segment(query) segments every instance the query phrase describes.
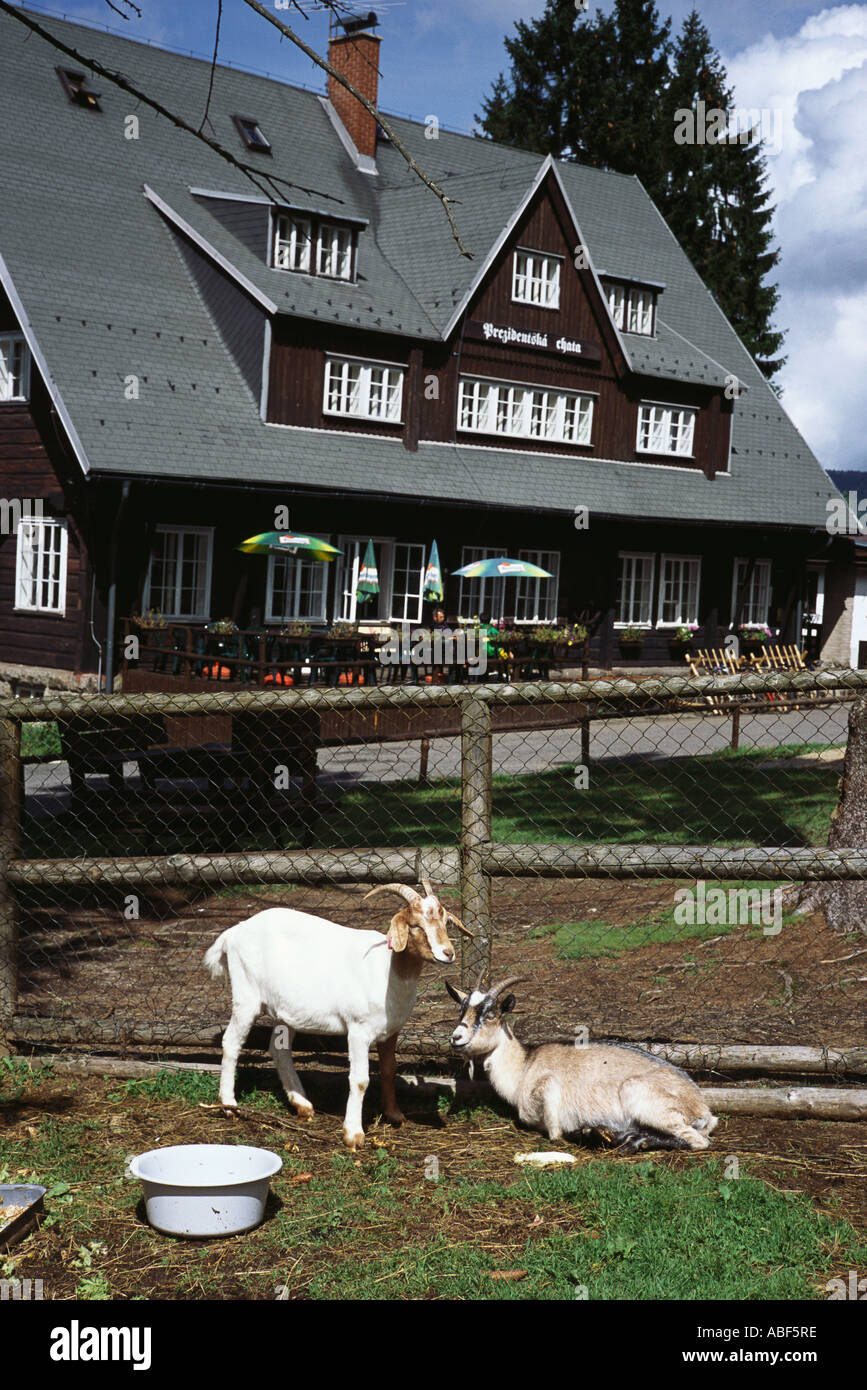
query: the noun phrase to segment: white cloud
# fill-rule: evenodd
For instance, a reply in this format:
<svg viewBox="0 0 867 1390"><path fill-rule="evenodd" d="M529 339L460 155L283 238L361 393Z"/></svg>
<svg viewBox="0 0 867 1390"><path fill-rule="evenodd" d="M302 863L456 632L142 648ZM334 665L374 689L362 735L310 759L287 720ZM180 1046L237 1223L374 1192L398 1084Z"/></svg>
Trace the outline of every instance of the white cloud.
<svg viewBox="0 0 867 1390"><path fill-rule="evenodd" d="M826 467L867 467L863 422L859 419L867 362L867 257L867 165L862 134L867 123L867 4L829 8L807 19L797 32L781 39L769 34L726 61L738 106L779 109L783 122L781 147L769 152L770 195L777 208L775 230L783 256L778 274L781 296L777 322L788 330L786 345L789 361L782 374L786 407Z"/></svg>

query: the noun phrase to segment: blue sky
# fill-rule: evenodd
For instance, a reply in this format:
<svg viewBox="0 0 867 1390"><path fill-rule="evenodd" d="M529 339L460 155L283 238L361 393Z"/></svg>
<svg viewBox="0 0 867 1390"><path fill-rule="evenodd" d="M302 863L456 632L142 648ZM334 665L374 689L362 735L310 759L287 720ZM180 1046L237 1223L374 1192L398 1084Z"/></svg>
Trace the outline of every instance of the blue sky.
<svg viewBox="0 0 867 1390"><path fill-rule="evenodd" d="M822 5L803 0L728 0L722 5L704 2L697 6L726 65L738 105L766 111L771 194L777 206L775 230L783 257L777 276L782 294L776 324L787 331L788 363L781 376L786 407L825 467L867 469L867 436L861 420L867 375L867 166L862 135L867 125L867 4ZM356 7L362 14L373 8L380 16L382 109L421 118L434 113L445 127L469 131L498 72L507 67L503 39L518 18L531 19L542 13L545 0L389 0L379 7L374 0ZM100 0L66 0L62 7L31 3L30 8L109 27L135 37L209 57L213 46L217 0L137 0L143 16L125 23ZM224 0L220 58L323 91L320 70L241 0ZM275 6L275 12L323 54L327 47L328 15L311 10L309 19ZM656 0L661 14L671 14L676 30L692 6L690 0Z"/></svg>

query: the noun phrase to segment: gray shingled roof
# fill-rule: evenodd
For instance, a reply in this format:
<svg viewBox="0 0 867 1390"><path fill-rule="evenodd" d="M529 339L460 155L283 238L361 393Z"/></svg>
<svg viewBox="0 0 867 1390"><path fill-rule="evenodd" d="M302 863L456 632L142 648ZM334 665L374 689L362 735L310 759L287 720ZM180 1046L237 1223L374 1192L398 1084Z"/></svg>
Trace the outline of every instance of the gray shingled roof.
<svg viewBox="0 0 867 1390"><path fill-rule="evenodd" d="M196 141L100 78L101 115L70 106L53 70L64 58L0 14L0 90L14 95L15 127L28 137L0 145L2 187L16 191L0 205L0 253L94 472L305 485L570 512L578 502L606 514L822 527L832 485L636 179L561 163L562 181L594 261L611 273L664 282L657 341L624 335L635 368L653 376L716 384L733 372L750 388L735 405L731 476L713 482L682 468L634 465L598 458L533 456L500 448L423 444L412 454L397 440L341 432L268 427L190 278L164 219L142 192L145 184L281 309L301 316L430 339L439 336L540 170L539 156L441 130L438 141L424 139L424 125L395 118L395 125L421 165L461 201L455 213L475 261L459 257L439 203L388 144L378 149L378 177L356 172L316 94L230 69L218 67L210 111L215 135L231 149L240 148L231 113L257 116L274 149L267 169L305 188L286 193L297 206L328 207L327 193L340 199L334 213L365 219L358 285L327 284L271 270L222 224L192 187L257 196L244 176ZM142 88L198 125L205 106L210 64L39 15L40 23L81 50L124 72ZM140 139L123 139L123 118L134 109L140 120ZM123 379L134 372L142 381L139 400L124 399Z"/></svg>

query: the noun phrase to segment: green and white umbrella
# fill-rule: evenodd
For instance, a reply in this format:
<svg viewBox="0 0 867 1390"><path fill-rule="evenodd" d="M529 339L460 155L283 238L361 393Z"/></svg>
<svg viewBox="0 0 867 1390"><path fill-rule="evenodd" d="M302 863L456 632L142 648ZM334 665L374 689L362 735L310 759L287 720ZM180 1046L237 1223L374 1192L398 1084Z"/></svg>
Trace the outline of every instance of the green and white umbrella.
<svg viewBox="0 0 867 1390"><path fill-rule="evenodd" d="M290 532L269 531L249 538L235 548L246 553L286 553L294 556L300 554L321 561L330 561L343 552L322 539L305 534Z"/></svg>
<svg viewBox="0 0 867 1390"><path fill-rule="evenodd" d="M355 594L356 604L366 603L370 598L379 593L380 589L373 545L370 539L367 544L363 562L359 571Z"/></svg>
<svg viewBox="0 0 867 1390"><path fill-rule="evenodd" d="M431 602L442 603L444 595L440 563L437 543L435 539L432 544L423 584L423 599Z"/></svg>
<svg viewBox="0 0 867 1390"><path fill-rule="evenodd" d="M455 571L456 575L471 578L547 577L554 577L551 573L527 561L502 557L475 561Z"/></svg>

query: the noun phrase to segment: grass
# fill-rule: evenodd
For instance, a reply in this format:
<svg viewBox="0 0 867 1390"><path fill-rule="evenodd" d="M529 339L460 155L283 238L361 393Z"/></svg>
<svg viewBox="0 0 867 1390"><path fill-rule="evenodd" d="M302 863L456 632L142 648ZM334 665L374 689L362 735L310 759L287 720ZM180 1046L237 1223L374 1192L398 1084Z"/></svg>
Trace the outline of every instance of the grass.
<svg viewBox="0 0 867 1390"><path fill-rule="evenodd" d="M708 940L748 926L754 936L762 936L763 923L759 920L693 923L679 922L676 917L677 904L673 902L661 912L635 920L624 925L607 922L600 918L584 921L556 922L540 926L531 932L532 937L551 937L556 958L572 960L607 957L613 958L638 947L675 941ZM713 883L709 888L728 890L773 890L781 885L769 882L746 881ZM783 913L781 926L794 915Z"/></svg>
<svg viewBox="0 0 867 1390"><path fill-rule="evenodd" d="M838 769L818 762L814 767L780 768L771 775L755 765L768 760L768 749L716 753L660 764L623 762L591 765L589 788L576 790L573 766L564 766L525 776L496 775L493 779L493 839L501 842L709 844L803 846L824 842L837 796ZM428 788L409 781L356 787L343 793L326 817L318 842L331 847L356 843L361 825L368 843L383 845L420 844L424 846L453 842L459 835L460 808L458 779L447 779Z"/></svg>
<svg viewBox="0 0 867 1390"><path fill-rule="evenodd" d="M517 1170L512 1159L517 1148L545 1147L549 1141L517 1131L509 1115L485 1106L432 1108L426 1129L415 1119L400 1133L373 1129L360 1156L339 1152L339 1116L324 1113L309 1128L292 1123L270 1089L240 1085L247 1121L203 1120L198 1102L216 1097L214 1076L163 1073L119 1087L107 1080L34 1077L27 1088L28 1116L7 1129L1 1180L41 1182L49 1188L42 1227L10 1252L3 1277L43 1277L47 1298L227 1298L552 1300L822 1299L830 1276L866 1265L867 1249L853 1228L835 1214L817 1210L805 1195L779 1191L741 1166L741 1178L727 1179L722 1156L673 1155L633 1160L579 1150L575 1167L550 1171ZM165 1239L141 1221L140 1185L125 1175L129 1155L158 1143L191 1142L194 1135L214 1141L259 1144L279 1151L285 1166L273 1180L268 1218L260 1228L229 1240L196 1242ZM8 1074L0 1075L0 1105L18 1113ZM522 1271L516 1279L495 1278L501 1272Z"/></svg>
<svg viewBox="0 0 867 1390"><path fill-rule="evenodd" d="M805 846L824 843L838 795L838 768L828 764L770 769L757 765L827 744L717 752L708 756L668 760L662 763L621 761L590 765L590 787L576 790L573 766L565 765L525 776L497 775L493 778L493 839L503 842L696 844ZM266 807L252 821L237 798L217 812L213 807L177 822L149 813L136 816L132 805L108 823L100 797L75 818L27 818L23 831L23 857L101 855L280 848L299 844L303 826L287 830L284 813L274 814ZM413 780L329 788L311 844L322 849L358 846L454 846L460 835L460 783L455 777L424 786Z"/></svg>
<svg viewBox="0 0 867 1390"><path fill-rule="evenodd" d="M410 1298L651 1300L660 1299L795 1299L816 1297L816 1281L827 1268L827 1246L849 1240L850 1232L817 1215L806 1200L781 1193L752 1178L723 1183L721 1161L716 1158L677 1172L647 1161L635 1168L604 1158L576 1169L531 1173L512 1183L457 1182L453 1192L436 1194L441 1202L454 1203L479 1239L454 1242L446 1234L382 1256L330 1262L311 1282L310 1295L316 1298ZM539 1218L540 1235L519 1241L505 1259L483 1239L507 1216L523 1231ZM524 1271L524 1278L497 1283L491 1273L503 1269ZM851 1257L857 1259L857 1238L852 1231Z"/></svg>
<svg viewBox="0 0 867 1390"><path fill-rule="evenodd" d="M61 742L56 722L24 722L21 726L21 744L20 749L22 757L48 756L59 759L62 755Z"/></svg>

